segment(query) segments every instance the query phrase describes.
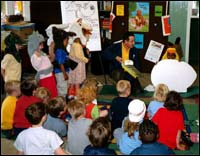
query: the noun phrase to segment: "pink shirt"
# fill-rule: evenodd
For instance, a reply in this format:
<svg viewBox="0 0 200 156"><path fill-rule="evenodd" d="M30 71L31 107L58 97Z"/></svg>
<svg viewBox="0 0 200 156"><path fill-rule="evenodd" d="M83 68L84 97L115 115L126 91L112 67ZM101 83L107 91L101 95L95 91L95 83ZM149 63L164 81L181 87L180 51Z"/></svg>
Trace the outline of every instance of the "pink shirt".
<svg viewBox="0 0 200 156"><path fill-rule="evenodd" d="M31 57L31 61L33 68L37 71L39 71L47 69L53 65L51 63L48 56L44 53L39 57L35 54L34 53ZM40 79L46 78L52 76L52 73L50 73L46 75L42 74L40 74Z"/></svg>

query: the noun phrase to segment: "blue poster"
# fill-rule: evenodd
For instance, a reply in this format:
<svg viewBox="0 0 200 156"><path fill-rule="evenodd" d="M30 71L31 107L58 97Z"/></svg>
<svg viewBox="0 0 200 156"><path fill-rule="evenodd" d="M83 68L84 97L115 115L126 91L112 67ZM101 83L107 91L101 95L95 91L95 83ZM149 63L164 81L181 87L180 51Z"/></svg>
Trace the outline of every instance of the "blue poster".
<svg viewBox="0 0 200 156"><path fill-rule="evenodd" d="M144 45L144 34L134 34L135 38L135 47L139 49L143 49Z"/></svg>

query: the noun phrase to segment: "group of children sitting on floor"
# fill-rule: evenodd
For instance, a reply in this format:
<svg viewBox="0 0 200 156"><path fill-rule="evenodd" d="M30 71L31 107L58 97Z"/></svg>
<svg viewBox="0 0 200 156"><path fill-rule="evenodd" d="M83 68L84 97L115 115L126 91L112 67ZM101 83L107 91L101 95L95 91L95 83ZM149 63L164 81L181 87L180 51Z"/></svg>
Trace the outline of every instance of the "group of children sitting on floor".
<svg viewBox="0 0 200 156"><path fill-rule="evenodd" d="M14 145L19 154L40 154L44 155L53 154L100 155L104 154L113 155L118 154L107 146L114 137L116 141L121 154L174 154L173 149L186 150L187 146L181 141L181 131L185 130L183 116L181 111L183 104L182 98L179 93L173 91L169 91L168 87L164 84L159 84L155 89L154 96L154 100L150 102L147 108L144 102L139 99L133 99L129 97L131 90L130 82L126 80L119 80L116 86L119 96L114 98L109 109L101 109L97 104L97 83L96 79L86 79L80 89L76 99L68 101L63 97L59 96L51 98L51 94L47 88L43 87L38 87L37 80L28 78L21 82L17 81L10 81L5 83L5 88L7 95L2 104L1 109L1 133L9 139L15 139ZM71 119L65 120L70 115Z"/></svg>

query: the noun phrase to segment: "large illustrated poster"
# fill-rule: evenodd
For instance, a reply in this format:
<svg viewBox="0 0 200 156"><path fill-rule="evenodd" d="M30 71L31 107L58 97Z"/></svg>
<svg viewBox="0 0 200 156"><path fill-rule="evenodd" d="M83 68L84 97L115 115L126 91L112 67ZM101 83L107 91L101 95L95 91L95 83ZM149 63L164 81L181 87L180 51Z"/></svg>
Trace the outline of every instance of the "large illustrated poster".
<svg viewBox="0 0 200 156"><path fill-rule="evenodd" d="M93 30L92 29L92 34L87 44L87 48L91 51L101 51L101 40L100 35L99 20L98 9L97 5L97 1L61 1L61 5L62 21L63 24L69 24L75 22L78 18L82 18L84 22L85 22L91 26Z"/></svg>
<svg viewBox="0 0 200 156"><path fill-rule="evenodd" d="M149 2L129 2L129 23L128 27L129 31L142 32L148 32L149 30Z"/></svg>

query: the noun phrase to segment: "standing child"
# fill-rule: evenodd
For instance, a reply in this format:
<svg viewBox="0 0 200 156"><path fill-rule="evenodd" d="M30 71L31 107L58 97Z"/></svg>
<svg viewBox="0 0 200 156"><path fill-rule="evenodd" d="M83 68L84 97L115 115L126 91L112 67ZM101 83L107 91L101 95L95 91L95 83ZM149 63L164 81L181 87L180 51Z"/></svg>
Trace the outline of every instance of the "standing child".
<svg viewBox="0 0 200 156"><path fill-rule="evenodd" d="M13 135L13 121L14 113L16 105L16 102L18 98L21 94L20 85L20 81L13 80L5 83L5 90L8 95L4 100L2 103L1 108L1 133L7 138L11 138Z"/></svg>
<svg viewBox="0 0 200 156"><path fill-rule="evenodd" d="M117 83L116 88L118 92L118 97L115 97L112 101L110 109L111 120L111 124L112 132L117 128L120 128L122 126L122 122L125 117L127 116L128 112L128 106L129 104L132 100L129 96L131 92L131 85L129 81L125 80L119 80Z"/></svg>
<svg viewBox="0 0 200 156"><path fill-rule="evenodd" d="M184 130L184 123L183 116L181 111L183 103L182 98L179 93L178 93L175 91L170 91L167 96L164 104L164 108L160 108L153 117L152 120L158 127L159 129L159 137L158 142L162 143L166 145L170 148L172 149L176 149L185 150L185 147L181 146L180 141L181 141L180 136L181 138L181 131Z"/></svg>
<svg viewBox="0 0 200 156"><path fill-rule="evenodd" d="M55 51L54 67L54 71L56 78L58 94L60 96L66 97L68 88L68 74L70 69L69 66L66 66L66 62L70 59L68 57L68 53L66 49L66 48L68 44L69 36L75 36L75 33L69 32L64 31L64 30L53 27L52 30L53 35L53 39L55 44L54 53Z"/></svg>
<svg viewBox="0 0 200 156"><path fill-rule="evenodd" d="M154 100L150 102L149 106L148 104L147 115L150 120L151 118L152 120L152 118L159 108L162 108L166 99L166 97L169 91L168 87L164 84L158 84L155 89L155 91L153 95Z"/></svg>
<svg viewBox="0 0 200 156"><path fill-rule="evenodd" d="M33 32L33 34L29 36L28 43L28 51L31 61L31 63L34 68L37 72L36 76L35 76L38 81L39 79L39 86L48 88L51 93L51 97L55 97L58 95L57 91L55 78L52 72L53 72L53 67L49 58L42 50L44 47L44 37L40 34L37 32Z"/></svg>
<svg viewBox="0 0 200 156"><path fill-rule="evenodd" d="M20 155L68 155L71 153L67 153L60 147L63 143L62 139L53 131L45 129L42 126L44 122L46 119L46 115L45 104L40 102L36 103L34 103L26 108L25 112L25 116L28 121L32 126L29 128L20 133L14 143L14 145Z"/></svg>
<svg viewBox="0 0 200 156"><path fill-rule="evenodd" d="M72 117L68 124L68 131L67 138L68 136L67 143L65 149L67 150L74 155L82 155L84 150L86 146L90 144L90 142L86 134L90 125L91 125L92 121L91 119L86 119L85 116L85 106L81 101L75 100L73 100L68 103L68 111Z"/></svg>
<svg viewBox="0 0 200 156"><path fill-rule="evenodd" d="M76 95L80 87L80 86L86 78L86 63L89 61L87 57L84 56L84 54L82 44L80 38L75 38L73 44L71 45L71 49L69 55L69 57L73 60L78 63L77 67L69 72L69 79L68 81L70 85L69 84L69 88L72 87L70 88L74 87L75 91L75 95Z"/></svg>
<svg viewBox="0 0 200 156"><path fill-rule="evenodd" d="M22 82L20 87L22 95L17 101L16 104L16 106L14 114L14 123L13 121L14 135L16 136L22 131L25 129L29 128L31 125L27 120L24 114L27 107L33 103L41 101L42 100L38 98L34 96L33 97L34 92L38 86L38 85L36 80L31 78L27 78Z"/></svg>
<svg viewBox="0 0 200 156"><path fill-rule="evenodd" d="M1 72L4 82L9 82L7 81L14 80L21 81L22 69L21 61L22 61L21 57L20 52L22 41L19 36L11 32L5 39L5 44L6 46L5 51L5 55L2 61L1 62Z"/></svg>
<svg viewBox="0 0 200 156"><path fill-rule="evenodd" d="M54 131L64 140L66 140L67 132L67 126L64 121L60 119L61 115L66 112L66 103L64 97L60 96L50 99L47 105L47 112L48 114L47 119L44 123L43 127L50 130Z"/></svg>
<svg viewBox="0 0 200 156"><path fill-rule="evenodd" d="M115 151L107 147L108 145L108 140L110 139L111 135L111 127L110 123L107 119L103 117L98 117L100 118L95 119L92 124L91 124L87 133L89 139L91 143L91 145L88 145L84 150L84 155L116 155Z"/></svg>
<svg viewBox="0 0 200 156"><path fill-rule="evenodd" d="M125 118L122 124L122 130L119 129L119 128L114 131L114 137L116 138L117 142L118 145L121 152L121 153L126 154L130 154L132 150L133 150L141 145L143 143L139 140L138 135L139 137L139 125L143 120L144 116L146 112L146 106L144 102L138 99L137 99L130 101L128 108L129 112L128 117Z"/></svg>
<svg viewBox="0 0 200 156"><path fill-rule="evenodd" d="M174 152L165 145L158 142L157 143L157 139L159 135L158 127L150 120L145 120L140 124L139 129L139 137L142 142L142 145L139 147L138 147L131 152L131 155L174 155Z"/></svg>
<svg viewBox="0 0 200 156"><path fill-rule="evenodd" d="M77 97L77 99L81 101L85 104L85 108L86 112L85 117L91 119L95 119L99 117L104 117L108 115L108 110L104 109L106 110L100 110L95 102L94 104L93 102L95 98L96 100L97 94L96 89L93 87L86 85L82 87L79 91Z"/></svg>

